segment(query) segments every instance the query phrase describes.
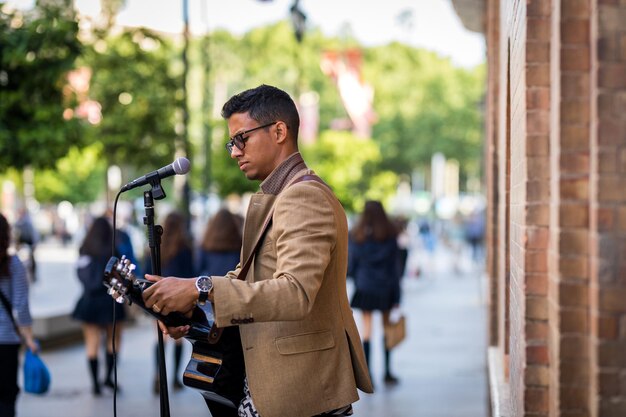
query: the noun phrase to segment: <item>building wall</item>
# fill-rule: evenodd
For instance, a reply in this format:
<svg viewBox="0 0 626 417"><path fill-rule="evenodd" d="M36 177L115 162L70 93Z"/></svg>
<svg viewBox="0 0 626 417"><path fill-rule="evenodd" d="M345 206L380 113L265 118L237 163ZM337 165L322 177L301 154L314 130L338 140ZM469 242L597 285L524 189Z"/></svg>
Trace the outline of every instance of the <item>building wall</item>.
<svg viewBox="0 0 626 417"><path fill-rule="evenodd" d="M524 416L611 417L626 416L626 0L486 0L486 16L488 76L486 135L488 219L487 271L490 278L490 364L492 410L499 415Z"/></svg>

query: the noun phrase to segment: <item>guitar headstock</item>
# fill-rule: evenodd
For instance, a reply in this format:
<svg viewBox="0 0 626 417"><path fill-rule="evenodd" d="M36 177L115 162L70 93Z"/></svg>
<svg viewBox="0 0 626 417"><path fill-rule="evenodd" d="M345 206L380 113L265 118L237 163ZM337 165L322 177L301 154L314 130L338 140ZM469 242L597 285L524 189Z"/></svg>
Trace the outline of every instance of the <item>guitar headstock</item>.
<svg viewBox="0 0 626 417"><path fill-rule="evenodd" d="M110 258L106 266L104 273L104 285L108 288L108 292L116 302L123 303L126 301L131 301L129 295L130 288L135 285L138 280L134 273L136 267L124 254L121 258L113 257Z"/></svg>

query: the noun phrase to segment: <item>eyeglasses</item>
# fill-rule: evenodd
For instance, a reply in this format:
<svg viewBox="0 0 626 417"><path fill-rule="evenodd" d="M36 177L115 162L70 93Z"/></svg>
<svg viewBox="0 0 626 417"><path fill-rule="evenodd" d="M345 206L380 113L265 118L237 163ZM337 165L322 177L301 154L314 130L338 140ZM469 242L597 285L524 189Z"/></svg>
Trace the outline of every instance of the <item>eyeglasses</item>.
<svg viewBox="0 0 626 417"><path fill-rule="evenodd" d="M233 147L236 146L239 150L243 150L245 147L245 143L249 137L243 137L246 135L256 130L268 127L273 125L278 122L272 122L267 124L256 127L239 133L235 135L227 142L225 146L230 155L232 153Z"/></svg>

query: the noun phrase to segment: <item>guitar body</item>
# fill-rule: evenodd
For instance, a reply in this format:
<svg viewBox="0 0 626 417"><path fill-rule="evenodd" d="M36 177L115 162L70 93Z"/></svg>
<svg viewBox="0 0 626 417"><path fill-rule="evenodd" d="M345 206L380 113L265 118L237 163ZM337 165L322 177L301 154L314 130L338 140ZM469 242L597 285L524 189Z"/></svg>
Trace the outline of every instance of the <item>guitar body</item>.
<svg viewBox="0 0 626 417"><path fill-rule="evenodd" d="M209 302L202 307L196 307L191 318L178 313L172 313L165 316L157 313L145 306L142 295L143 291L153 283L136 277L132 274L135 267L128 259L111 257L104 271L104 283L109 289L109 293L119 302L133 303L156 319L161 321L169 327L189 325L190 329L185 338L191 342L193 348L191 358L183 374L183 384L198 390L204 398L236 409L243 397L243 386L245 374L245 368L239 330L236 326L220 329L215 326L212 306Z"/></svg>

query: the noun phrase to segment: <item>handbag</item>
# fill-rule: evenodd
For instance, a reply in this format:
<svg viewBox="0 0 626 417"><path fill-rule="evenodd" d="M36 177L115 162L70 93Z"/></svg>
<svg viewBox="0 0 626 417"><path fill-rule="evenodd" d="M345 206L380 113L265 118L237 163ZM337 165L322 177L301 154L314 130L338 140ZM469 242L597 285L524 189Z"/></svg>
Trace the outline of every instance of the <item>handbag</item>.
<svg viewBox="0 0 626 417"><path fill-rule="evenodd" d="M406 320L405 315L398 311L397 317L394 317L393 311L390 315L390 321L384 325L384 329L385 345L386 349L390 350L394 348L404 340L406 336Z"/></svg>
<svg viewBox="0 0 626 417"><path fill-rule="evenodd" d="M49 388L51 379L49 371L43 360L38 355L27 348L26 350L23 369L24 375L24 391L35 394L43 394L47 392ZM12 322L14 328L21 341L23 342L21 334L13 316L12 307L10 302L0 290L0 300L7 311L8 315Z"/></svg>
<svg viewBox="0 0 626 417"><path fill-rule="evenodd" d="M39 355L33 352L29 349L26 350L23 369L24 377L24 391L34 394L43 394L47 392L49 388L51 380L49 370Z"/></svg>

